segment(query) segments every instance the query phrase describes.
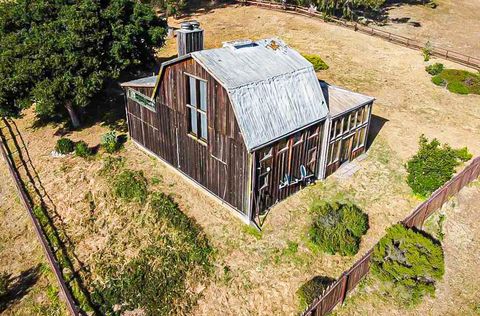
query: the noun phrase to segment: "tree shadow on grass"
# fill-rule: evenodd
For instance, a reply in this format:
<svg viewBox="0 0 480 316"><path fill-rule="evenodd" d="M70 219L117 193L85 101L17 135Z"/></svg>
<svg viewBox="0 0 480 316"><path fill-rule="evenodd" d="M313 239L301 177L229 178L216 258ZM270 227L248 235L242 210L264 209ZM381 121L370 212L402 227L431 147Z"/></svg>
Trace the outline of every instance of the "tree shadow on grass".
<svg viewBox="0 0 480 316"><path fill-rule="evenodd" d="M22 298L28 294L32 287L38 280L40 276L41 264L38 265L22 272L20 275L14 278L9 277L7 291L5 295L0 297L0 314L6 310L11 306L22 300Z"/></svg>

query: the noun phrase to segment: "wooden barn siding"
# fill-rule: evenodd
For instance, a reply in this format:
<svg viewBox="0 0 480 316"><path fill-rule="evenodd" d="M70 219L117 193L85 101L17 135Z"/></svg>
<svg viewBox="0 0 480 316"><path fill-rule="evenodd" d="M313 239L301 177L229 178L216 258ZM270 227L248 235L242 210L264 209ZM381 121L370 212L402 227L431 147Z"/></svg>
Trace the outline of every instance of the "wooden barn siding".
<svg viewBox="0 0 480 316"><path fill-rule="evenodd" d="M316 175L321 158L322 140L325 120L317 125L306 129L301 132L303 139L302 143L292 147L292 150L289 149L279 153L279 147L280 141L258 151L267 151L272 147L272 170L268 179L268 187L266 190L269 196L265 203L260 203L259 182L258 180L261 155L257 154L255 158L256 177L253 204L254 210L254 214L267 209L296 192L305 186L306 183L300 183L285 187L280 190L279 186L284 177L287 173L296 178L300 178L300 166L303 165L307 166L309 158L308 151L313 148L317 148L316 162L312 171ZM311 138L309 137L317 126L319 127L318 135ZM292 138L288 136L289 148L293 143ZM315 178L310 179L315 181Z"/></svg>
<svg viewBox="0 0 480 316"><path fill-rule="evenodd" d="M226 91L219 83L191 58L165 68L161 83L156 100L156 114L130 100L127 101L127 110L131 137L151 151L184 173L217 196L244 214L248 214L248 155ZM185 73L207 80L207 104L208 146L202 144L188 134L188 114L186 104L187 95ZM153 92L153 88L134 88L148 96Z"/></svg>

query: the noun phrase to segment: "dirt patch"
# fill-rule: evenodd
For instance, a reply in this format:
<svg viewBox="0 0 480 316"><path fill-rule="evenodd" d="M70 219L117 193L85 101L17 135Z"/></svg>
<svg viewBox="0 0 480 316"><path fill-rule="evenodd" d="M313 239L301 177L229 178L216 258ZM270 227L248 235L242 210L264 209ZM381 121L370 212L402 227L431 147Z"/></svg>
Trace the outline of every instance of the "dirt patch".
<svg viewBox="0 0 480 316"><path fill-rule="evenodd" d="M480 9L480 2L467 0L434 0L439 5L434 9L427 5L408 5L404 4L392 7L388 10L389 22L380 28L396 34L401 35L424 42L430 41L437 46L475 57L480 58L480 34L476 30L480 29L480 20L477 15Z"/></svg>
<svg viewBox="0 0 480 316"><path fill-rule="evenodd" d="M478 289L480 270L478 263L480 259L480 238L480 214L478 210L480 206L480 187L478 182L462 190L458 196L446 204L440 212L445 215L443 230L445 235L442 244L445 256L445 274L442 281L438 282L435 297L427 297L417 306L413 309L407 309L397 306L390 300L383 298L375 289L375 281L370 285L362 287L349 297L343 307L336 309L335 315L363 315L367 314L382 315L477 315L480 311L480 293Z"/></svg>

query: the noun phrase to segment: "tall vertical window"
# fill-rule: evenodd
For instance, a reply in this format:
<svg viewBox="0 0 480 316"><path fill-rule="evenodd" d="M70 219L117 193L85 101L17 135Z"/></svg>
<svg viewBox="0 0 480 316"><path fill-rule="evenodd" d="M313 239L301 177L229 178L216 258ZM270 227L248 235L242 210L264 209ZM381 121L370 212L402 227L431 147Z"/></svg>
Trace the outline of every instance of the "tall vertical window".
<svg viewBox="0 0 480 316"><path fill-rule="evenodd" d="M188 130L189 134L195 137L204 141L207 141L208 136L207 121L207 82L203 80L187 75L187 83L188 95L187 99L188 115L189 124L188 125Z"/></svg>

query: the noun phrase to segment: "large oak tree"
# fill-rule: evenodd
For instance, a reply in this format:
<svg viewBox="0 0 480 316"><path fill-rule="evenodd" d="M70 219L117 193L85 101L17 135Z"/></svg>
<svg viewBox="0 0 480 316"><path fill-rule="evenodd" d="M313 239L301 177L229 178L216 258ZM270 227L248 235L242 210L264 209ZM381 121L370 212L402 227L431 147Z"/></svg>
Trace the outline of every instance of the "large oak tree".
<svg viewBox="0 0 480 316"><path fill-rule="evenodd" d="M16 116L25 108L34 104L37 115L43 118L50 118L68 114L74 127L80 126L78 114L103 87L106 80L117 77L124 70L133 65L151 61L153 56L153 48L163 44L166 33L166 22L157 17L150 6L129 0L18 0L14 1L0 2L0 116Z"/></svg>

